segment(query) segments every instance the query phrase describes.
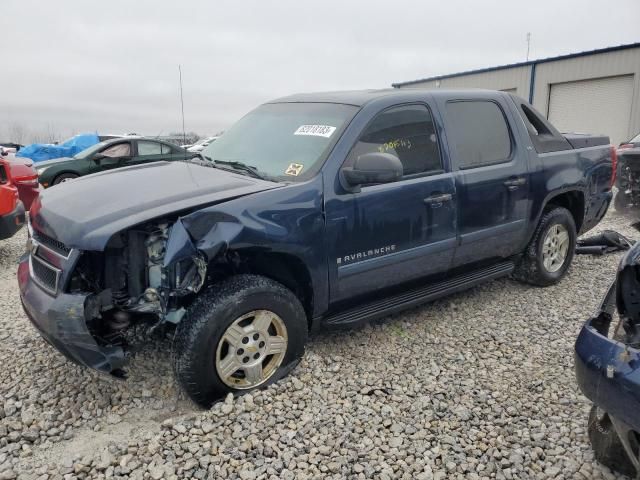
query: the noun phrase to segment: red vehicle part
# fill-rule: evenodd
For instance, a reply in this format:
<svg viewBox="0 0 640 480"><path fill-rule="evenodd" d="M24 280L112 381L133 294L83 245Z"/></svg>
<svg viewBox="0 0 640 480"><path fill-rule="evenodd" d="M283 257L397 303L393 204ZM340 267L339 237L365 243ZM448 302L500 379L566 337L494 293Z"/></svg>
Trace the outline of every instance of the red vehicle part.
<svg viewBox="0 0 640 480"><path fill-rule="evenodd" d="M25 212L23 204L19 199L17 188L11 182L11 180L7 173L6 165L0 162L0 239L4 239L12 236L25 224Z"/></svg>
<svg viewBox="0 0 640 480"><path fill-rule="evenodd" d="M4 165L10 182L17 188L19 197L24 206L25 210L29 211L33 202L39 195L41 188L38 182L38 175L36 170L33 166L33 161L26 158L15 157L14 155L8 155L0 159L0 164Z"/></svg>

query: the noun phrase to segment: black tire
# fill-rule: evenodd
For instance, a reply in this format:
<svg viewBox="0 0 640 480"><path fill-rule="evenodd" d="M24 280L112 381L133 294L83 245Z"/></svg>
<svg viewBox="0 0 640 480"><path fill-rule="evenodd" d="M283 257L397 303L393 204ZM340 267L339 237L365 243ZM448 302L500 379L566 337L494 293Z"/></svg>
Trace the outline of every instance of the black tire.
<svg viewBox="0 0 640 480"><path fill-rule="evenodd" d="M173 342L173 369L178 382L190 397L197 403L206 408L229 393L240 394L251 390L234 389L223 382L217 372L215 363L217 346L226 330L235 320L252 311L263 309L272 311L282 319L286 328L288 340L282 363L268 380L255 388L262 388L277 381L294 368L303 356L308 333L308 326L306 314L299 300L292 292L276 281L258 275L235 275L202 292L189 308L184 318L177 326Z"/></svg>
<svg viewBox="0 0 640 480"><path fill-rule="evenodd" d="M525 250L517 266L513 276L520 281L538 286L549 286L558 283L566 273L573 259L577 237L575 222L570 212L562 207L553 207L544 212L529 244ZM563 226L569 234L569 246L563 263L557 271L548 271L543 264L543 242L550 229L558 224Z"/></svg>
<svg viewBox="0 0 640 480"><path fill-rule="evenodd" d="M636 472L632 462L627 455L623 445L613 425L609 416L604 411L599 415L597 407L594 406L589 413L588 424L588 434L595 457L598 462L613 470L631 477L635 477Z"/></svg>
<svg viewBox="0 0 640 480"><path fill-rule="evenodd" d="M619 189L614 198L614 206L616 211L620 213L626 213L630 210L629 206L630 202L630 196L620 190Z"/></svg>
<svg viewBox="0 0 640 480"><path fill-rule="evenodd" d="M75 179L79 177L79 175L72 173L63 173L54 178L52 185L57 185L66 181Z"/></svg>

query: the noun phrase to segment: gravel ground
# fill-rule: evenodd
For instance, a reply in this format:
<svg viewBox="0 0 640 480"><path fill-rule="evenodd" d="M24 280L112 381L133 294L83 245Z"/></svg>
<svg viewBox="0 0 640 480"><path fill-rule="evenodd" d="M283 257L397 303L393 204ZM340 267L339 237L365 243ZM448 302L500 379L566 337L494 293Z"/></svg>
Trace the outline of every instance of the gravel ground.
<svg viewBox="0 0 640 480"><path fill-rule="evenodd" d="M583 321L593 312L614 275L620 253L601 257L577 256L568 276L556 286L541 290L505 278L350 332L322 333L311 338L304 360L288 378L268 389L218 404L204 412L188 401L175 386L167 356L169 342L160 338L135 355L126 383L105 377L69 363L41 339L21 311L15 275L16 262L24 247L24 231L12 239L0 242L0 408L0 480L18 478L180 478L303 479L307 478L452 479L526 479L530 478L621 479L594 461L585 431L589 405L574 383L572 346ZM598 228L613 228L635 239L640 235L626 226L629 222L612 212Z"/></svg>

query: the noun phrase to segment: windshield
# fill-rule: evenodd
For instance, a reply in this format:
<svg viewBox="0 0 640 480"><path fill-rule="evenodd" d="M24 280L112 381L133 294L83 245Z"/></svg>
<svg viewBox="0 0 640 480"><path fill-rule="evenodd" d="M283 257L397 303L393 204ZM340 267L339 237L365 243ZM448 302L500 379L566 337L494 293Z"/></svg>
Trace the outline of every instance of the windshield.
<svg viewBox="0 0 640 480"><path fill-rule="evenodd" d="M289 181L300 181L308 179L318 171L333 145L337 140L345 127L357 111L357 107L341 104L319 103L280 103L263 105L246 115L215 141L205 148L202 153L206 159L222 162L236 162L253 167L258 171L273 179Z"/></svg>
<svg viewBox="0 0 640 480"><path fill-rule="evenodd" d="M630 143L640 143L640 134L639 134L633 138L628 142Z"/></svg>
<svg viewBox="0 0 640 480"><path fill-rule="evenodd" d="M73 158L78 159L82 159L86 158L95 152L106 146L107 144L111 142L111 140L107 140L96 144L80 152L73 156Z"/></svg>

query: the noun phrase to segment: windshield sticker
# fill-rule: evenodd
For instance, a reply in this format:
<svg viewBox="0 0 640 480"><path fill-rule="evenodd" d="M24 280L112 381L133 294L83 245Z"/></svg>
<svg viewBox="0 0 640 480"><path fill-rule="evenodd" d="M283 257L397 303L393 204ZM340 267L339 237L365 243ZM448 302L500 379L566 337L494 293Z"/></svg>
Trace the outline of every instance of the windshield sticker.
<svg viewBox="0 0 640 480"><path fill-rule="evenodd" d="M324 125L301 125L294 133L294 135L304 135L319 136L323 137L328 138L333 134L336 129L336 127Z"/></svg>
<svg viewBox="0 0 640 480"><path fill-rule="evenodd" d="M303 168L302 164L291 163L288 167L285 172L286 175L297 176L299 175Z"/></svg>

